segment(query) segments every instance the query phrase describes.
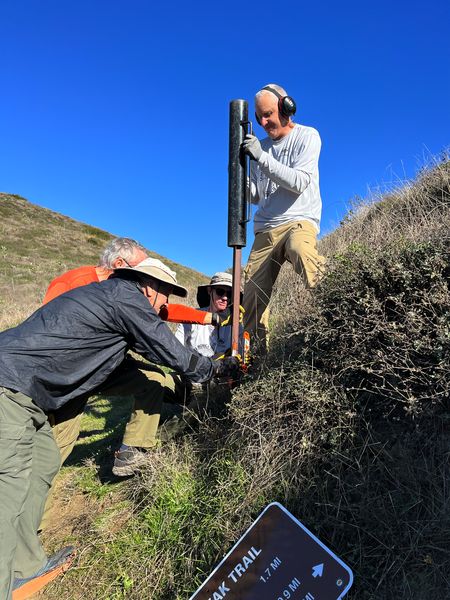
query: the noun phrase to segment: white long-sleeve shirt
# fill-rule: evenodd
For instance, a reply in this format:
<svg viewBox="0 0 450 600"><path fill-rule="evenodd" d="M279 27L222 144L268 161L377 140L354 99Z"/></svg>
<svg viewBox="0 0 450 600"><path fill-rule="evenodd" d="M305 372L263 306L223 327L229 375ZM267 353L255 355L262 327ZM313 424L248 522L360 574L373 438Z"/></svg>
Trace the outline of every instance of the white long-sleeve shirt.
<svg viewBox="0 0 450 600"><path fill-rule="evenodd" d="M319 231L322 205L320 194L318 162L321 148L320 134L313 128L296 124L289 134L277 141L266 138L261 141L263 151L261 157L256 163L252 161L251 178L252 202L259 205L254 217L254 229L255 233L294 221L305 220L312 222Z"/></svg>
<svg viewBox="0 0 450 600"><path fill-rule="evenodd" d="M219 327L211 325L185 324L179 324L176 331L175 336L185 347L204 356L211 357L217 354L222 354L231 347L231 326ZM211 308L204 308L200 310L211 310Z"/></svg>
<svg viewBox="0 0 450 600"><path fill-rule="evenodd" d="M231 348L231 343L232 331L231 325L218 327L211 325L187 324L179 324L175 333L176 338L187 348L203 356L210 357L223 354ZM243 352L242 342L243 326L240 324L239 333L239 340L240 352ZM212 311L211 305L209 308L203 308L199 310L207 310Z"/></svg>

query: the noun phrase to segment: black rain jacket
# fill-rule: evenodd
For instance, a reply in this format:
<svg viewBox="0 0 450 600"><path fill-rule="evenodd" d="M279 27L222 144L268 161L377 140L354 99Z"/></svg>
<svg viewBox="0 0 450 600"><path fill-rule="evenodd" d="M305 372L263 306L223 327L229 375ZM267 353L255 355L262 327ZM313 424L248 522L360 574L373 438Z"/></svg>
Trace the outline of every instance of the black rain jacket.
<svg viewBox="0 0 450 600"><path fill-rule="evenodd" d="M108 280L83 286L64 293L40 308L19 326L0 333L0 386L19 391L31 397L38 406L47 411L56 410L71 399L94 390L122 363L128 350L133 350L152 362L168 366L196 382L208 381L214 375L214 367L211 360L193 353L180 343L150 305L136 281L115 277Z"/></svg>

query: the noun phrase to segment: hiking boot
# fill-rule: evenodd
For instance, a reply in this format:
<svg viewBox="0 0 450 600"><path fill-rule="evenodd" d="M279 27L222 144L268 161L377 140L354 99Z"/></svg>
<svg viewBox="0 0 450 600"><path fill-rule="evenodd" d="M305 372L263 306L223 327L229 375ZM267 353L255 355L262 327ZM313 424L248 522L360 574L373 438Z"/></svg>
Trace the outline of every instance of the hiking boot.
<svg viewBox="0 0 450 600"><path fill-rule="evenodd" d="M33 595L58 576L68 570L76 554L74 546L67 546L50 557L42 568L33 575L27 578L18 578L14 579L12 591L12 600L24 600Z"/></svg>
<svg viewBox="0 0 450 600"><path fill-rule="evenodd" d="M133 476L140 471L140 467L147 462L147 453L137 447L127 446L123 444L120 449L115 452L115 458L112 470L113 474L119 477Z"/></svg>

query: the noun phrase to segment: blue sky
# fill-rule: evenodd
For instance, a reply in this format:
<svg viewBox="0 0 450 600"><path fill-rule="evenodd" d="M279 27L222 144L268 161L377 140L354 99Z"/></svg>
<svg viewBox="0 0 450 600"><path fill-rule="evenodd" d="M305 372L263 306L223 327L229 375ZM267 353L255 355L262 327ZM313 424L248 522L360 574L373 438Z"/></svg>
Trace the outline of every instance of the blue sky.
<svg viewBox="0 0 450 600"><path fill-rule="evenodd" d="M158 253L208 274L231 266L233 252L227 246L228 101L238 97L249 100L252 115L254 92L271 81L283 85L298 103L296 121L318 128L323 142L320 166L323 206L322 233L332 230L344 215L350 200L414 175L423 164L450 145L449 2L438 1L276 3L272 2L224 2L158 3L141 0L0 0L1 43L0 146L0 191L23 195L28 200L116 234L134 237ZM255 133L263 138L263 131L256 125Z"/></svg>

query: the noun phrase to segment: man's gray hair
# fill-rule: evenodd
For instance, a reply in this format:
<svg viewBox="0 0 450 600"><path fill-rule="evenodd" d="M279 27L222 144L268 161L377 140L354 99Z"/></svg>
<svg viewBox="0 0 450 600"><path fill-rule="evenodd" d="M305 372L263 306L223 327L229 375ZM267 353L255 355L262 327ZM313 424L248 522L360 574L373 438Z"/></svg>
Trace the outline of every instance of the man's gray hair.
<svg viewBox="0 0 450 600"><path fill-rule="evenodd" d="M285 89L278 85L274 83L270 83L263 87L269 87L273 89L277 92L282 96L286 96L288 95ZM270 93L270 90L264 89L262 89L256 93L255 98L255 102L264 94Z"/></svg>
<svg viewBox="0 0 450 600"><path fill-rule="evenodd" d="M118 237L113 239L105 248L102 253L99 260L99 266L104 267L109 269L113 269L113 264L116 259L120 257L128 262L132 261L136 250L141 250L147 255L148 253L146 249L138 242L134 239L122 237Z"/></svg>

